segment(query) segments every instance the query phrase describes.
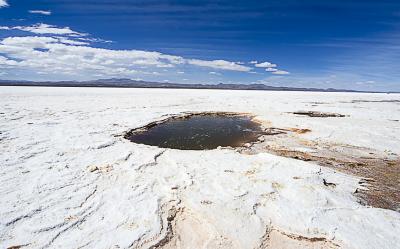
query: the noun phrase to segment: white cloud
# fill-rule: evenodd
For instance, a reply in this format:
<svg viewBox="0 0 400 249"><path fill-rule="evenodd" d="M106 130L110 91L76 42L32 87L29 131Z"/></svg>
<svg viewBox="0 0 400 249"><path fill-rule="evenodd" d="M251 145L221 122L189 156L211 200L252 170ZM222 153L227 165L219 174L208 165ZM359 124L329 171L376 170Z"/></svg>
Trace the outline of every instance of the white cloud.
<svg viewBox="0 0 400 249"><path fill-rule="evenodd" d="M96 38L80 37L76 37L77 40L85 41L86 42L90 42L105 43L113 43L113 41L101 39L100 38Z"/></svg>
<svg viewBox="0 0 400 249"><path fill-rule="evenodd" d="M52 13L51 11L41 10L29 10L29 13L34 14L49 15L53 14Z"/></svg>
<svg viewBox="0 0 400 249"><path fill-rule="evenodd" d="M26 27L22 27L21 30L31 32L37 34L52 34L63 35L82 36L86 36L87 34L80 33L72 30L68 27L65 27L61 28L54 26L46 24L41 23L35 25Z"/></svg>
<svg viewBox="0 0 400 249"><path fill-rule="evenodd" d="M157 67L170 66L181 63L182 58L176 56L166 55L156 52L151 52L135 50L109 50L84 46L70 45L75 41L55 38L57 37L41 37L35 36L33 37L11 37L3 39L0 43L0 51L8 57L7 65L13 64L21 69L37 69L43 72L49 71L49 72L65 74L72 73L82 73L87 72L89 73L102 72L107 75L128 75L135 74L140 70L139 66L152 66ZM5 64L2 60L1 66Z"/></svg>
<svg viewBox="0 0 400 249"><path fill-rule="evenodd" d="M272 72L272 74L279 75L286 75L291 74L289 72L282 70L279 70Z"/></svg>
<svg viewBox="0 0 400 249"><path fill-rule="evenodd" d="M72 45L79 45L77 46L84 45L89 45L89 43L87 42L77 40L73 40L63 37L56 37L59 41L61 43Z"/></svg>
<svg viewBox="0 0 400 249"><path fill-rule="evenodd" d="M0 0L0 8L9 6L6 0Z"/></svg>
<svg viewBox="0 0 400 249"><path fill-rule="evenodd" d="M227 61L223 60L216 60L208 61L204 60L190 59L189 61L188 59L188 64L204 67L208 67L216 69L228 70L235 71L247 72L251 70L251 68L246 66L240 65L234 62Z"/></svg>
<svg viewBox="0 0 400 249"><path fill-rule="evenodd" d="M376 82L372 80L368 80L364 81L358 81L354 84L359 85L369 85L377 83Z"/></svg>
<svg viewBox="0 0 400 249"><path fill-rule="evenodd" d="M255 67L262 68L273 68L277 66L278 65L268 62L261 62L263 63L259 63L255 64Z"/></svg>
<svg viewBox="0 0 400 249"><path fill-rule="evenodd" d="M93 38L88 34L75 31L68 27L59 27L42 23L28 26L0 26L0 30L18 30L33 33L29 36L9 37L0 40L0 68L13 69L26 72L26 76L39 74L52 76L67 75L78 78L103 77L134 77L148 75L156 77L169 75L184 74L185 67L204 67L217 70L209 72L210 75L222 75L218 70L223 70L252 73L256 73L254 67L261 68L276 75L282 75L289 74L289 72L278 69L276 63L251 61L252 65L219 59L215 60L205 60L195 59L149 51L137 50L122 50L98 48L91 46L91 42L112 42L96 38ZM166 70L172 67L176 70Z"/></svg>
<svg viewBox="0 0 400 249"><path fill-rule="evenodd" d="M0 52L3 56L0 59L0 68L18 71L24 71L28 75L41 75L54 76L60 78L82 78L83 76L87 78L100 77L136 77L146 75L161 75L156 69L193 65L191 66L209 67L221 70L248 71L252 69L233 62L221 60L206 61L208 60L187 59L180 56L169 55L156 52L137 50L116 50L92 47L83 41L77 40L73 37L47 36L26 36L24 37L10 37L0 40Z"/></svg>
<svg viewBox="0 0 400 249"><path fill-rule="evenodd" d="M3 56L0 56L0 64L2 67L11 66L15 66L19 63L18 62L11 60L10 60L7 58Z"/></svg>
<svg viewBox="0 0 400 249"><path fill-rule="evenodd" d="M209 72L209 74L214 75L220 75L222 74L217 72L211 71L213 72Z"/></svg>
<svg viewBox="0 0 400 249"><path fill-rule="evenodd" d="M34 25L28 26L15 26L13 27L1 26L0 29L5 30L19 30L41 35L49 34L54 35L63 35L76 37L81 36L87 36L87 34L86 34L71 30L69 27L62 27L62 28L55 26L42 23L39 23Z"/></svg>

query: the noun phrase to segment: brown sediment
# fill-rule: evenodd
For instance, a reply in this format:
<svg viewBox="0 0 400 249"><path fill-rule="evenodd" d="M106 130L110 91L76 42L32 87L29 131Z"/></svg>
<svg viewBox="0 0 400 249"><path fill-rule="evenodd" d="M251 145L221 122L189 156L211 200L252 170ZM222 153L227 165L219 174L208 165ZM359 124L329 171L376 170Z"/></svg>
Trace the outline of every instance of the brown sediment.
<svg viewBox="0 0 400 249"><path fill-rule="evenodd" d="M290 129L293 133L294 132L298 134L303 134L311 132L311 130L309 129L292 128Z"/></svg>
<svg viewBox="0 0 400 249"><path fill-rule="evenodd" d="M291 113L297 115L302 115L312 117L324 117L322 118L329 117L344 117L346 116L341 114L335 113L329 113L313 111L299 111Z"/></svg>
<svg viewBox="0 0 400 249"><path fill-rule="evenodd" d="M20 249L20 248L28 246L29 245L19 245L15 246L7 247L7 249Z"/></svg>
<svg viewBox="0 0 400 249"><path fill-rule="evenodd" d="M264 135L270 136L274 135L285 134L289 131L288 129L276 128L272 127L270 128L266 128L264 131Z"/></svg>
<svg viewBox="0 0 400 249"><path fill-rule="evenodd" d="M371 149L342 144L324 143L320 141L306 140L302 135L313 131L306 128L283 128L271 127L269 122L264 120L256 120L250 113L215 112L201 112L197 113L185 113L181 115L171 116L161 120L153 122L125 133L123 137L127 138L135 132L139 132L144 131L159 124L172 120L189 118L196 115L248 116L263 127L262 136L257 141L246 144L246 146L239 146L236 150L242 153L253 154L261 152L268 152L277 155L315 163L319 165L329 167L344 173L354 175L361 178L360 186L353 195L357 196L361 204L381 208L394 210L400 212L400 157L397 155L385 155ZM344 115L332 113L308 112L298 112L294 114L318 117L343 117ZM320 183L328 187L335 187L334 183L325 181ZM301 151L296 148L306 149Z"/></svg>
<svg viewBox="0 0 400 249"><path fill-rule="evenodd" d="M332 168L341 172L354 175L362 178L360 181L360 187L354 193L359 199L362 204L380 208L391 209L391 210L400 211L400 159L370 158L360 157L356 157L348 155L344 155L337 152L329 156L317 152L315 153L308 153L299 151L282 149L275 149L271 147L265 147L267 151L280 156L288 157L300 160L314 162L320 165ZM325 182L323 183L327 186L332 186L331 183Z"/></svg>
<svg viewBox="0 0 400 249"><path fill-rule="evenodd" d="M224 249L241 248L236 239L228 237L215 228L213 224L209 222L207 218L191 209L187 208L181 203L182 207L172 207L166 210L162 207L163 212L160 233L153 237L142 241L138 241L130 247L140 249L144 248L161 249L186 248L217 248ZM335 249L341 246L334 241L321 236L305 236L291 233L272 227L268 226L265 232L260 239L259 243L254 247L257 249L274 249L295 248L316 249L314 248L327 249Z"/></svg>
<svg viewBox="0 0 400 249"><path fill-rule="evenodd" d="M299 235L287 233L274 228L268 228L265 233L261 240L260 245L255 248L260 249L279 249L292 248L315 249L317 248L322 249L333 249L340 248L340 246L332 241L329 240L323 237L307 237Z"/></svg>
<svg viewBox="0 0 400 249"><path fill-rule="evenodd" d="M312 162L322 166L329 167L344 173L356 176L363 179L359 182L360 186L353 195L357 196L361 204L380 208L389 209L400 212L400 157L395 154L386 154L367 148L341 144L326 143L319 141L308 140L301 136L312 131L306 128L269 128L273 131L280 131L278 132L269 132L274 135L267 138L264 136L259 139L260 143L254 143L251 147L247 148L238 149L239 152L247 154L255 154L261 152L268 152L277 155L304 161ZM334 185L324 180L323 185L330 187L335 187ZM300 152L298 148L303 148Z"/></svg>
<svg viewBox="0 0 400 249"><path fill-rule="evenodd" d="M238 246L234 245L233 241L218 233L212 225L200 214L193 212L189 209L184 207L180 208L172 207L168 212L168 213L162 227L163 232L162 232L157 236L141 243L137 243L136 245L132 245L132 248L142 249L143 248L162 249L185 248L219 248L223 249L234 248L238 248Z"/></svg>
<svg viewBox="0 0 400 249"><path fill-rule="evenodd" d="M327 182L327 180L325 179L323 179L323 184L328 187L336 187L336 184L334 183Z"/></svg>

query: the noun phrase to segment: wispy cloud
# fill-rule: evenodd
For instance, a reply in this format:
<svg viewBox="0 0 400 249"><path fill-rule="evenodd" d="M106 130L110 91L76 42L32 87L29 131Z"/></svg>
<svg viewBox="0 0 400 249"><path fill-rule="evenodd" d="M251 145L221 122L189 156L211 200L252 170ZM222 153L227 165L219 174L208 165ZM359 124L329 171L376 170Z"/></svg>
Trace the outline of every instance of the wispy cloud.
<svg viewBox="0 0 400 249"><path fill-rule="evenodd" d="M211 75L219 75L217 76L222 75L221 73L212 71L208 73Z"/></svg>
<svg viewBox="0 0 400 249"><path fill-rule="evenodd" d="M192 60L188 60L188 64L204 67L207 67L217 69L227 70L236 71L247 72L251 70L251 68L247 66L241 65L235 62L232 62L224 60L216 60L208 61L204 60L190 59Z"/></svg>
<svg viewBox="0 0 400 249"><path fill-rule="evenodd" d="M151 52L135 50L110 50L90 47L88 46L77 46L68 40L51 37L45 37L32 36L28 37L10 37L3 39L0 43L0 51L5 56L0 63L0 66L5 66L31 71L32 74L35 71L45 72L49 74L62 74L66 75L73 74L94 74L127 76L125 75L136 75L142 67L155 67L172 66L182 63L182 58L176 56L166 55L156 52Z"/></svg>
<svg viewBox="0 0 400 249"><path fill-rule="evenodd" d="M273 71L272 74L279 75L286 75L290 74L290 72L282 70L275 70L277 71Z"/></svg>
<svg viewBox="0 0 400 249"><path fill-rule="evenodd" d="M85 42L80 40L71 39L64 37L53 37L57 39L58 39L59 42L65 44L71 45L75 45L80 46L87 45L91 44L89 42Z"/></svg>
<svg viewBox="0 0 400 249"><path fill-rule="evenodd" d="M206 60L166 54L155 51L135 50L123 50L97 47L93 43L110 42L93 37L89 34L77 31L67 27L62 27L41 23L25 26L0 26L0 30L8 31L17 30L27 32L20 36L10 36L0 40L0 68L9 75L28 75L34 78L41 78L50 77L60 79L86 79L104 77L129 77L133 78L160 77L182 77L186 69L192 70L198 76L205 78L209 75L222 76L221 71L254 73L263 74L255 70L258 68L279 75L289 74L289 72L278 69L276 64L269 62L256 62L246 63L221 59ZM208 72L199 68L206 68L214 70ZM167 68L175 68L168 72Z"/></svg>
<svg viewBox="0 0 400 249"><path fill-rule="evenodd" d="M255 67L262 68L273 68L277 67L277 65L270 62L264 62L260 63L254 62L256 63L252 63L255 64Z"/></svg>
<svg viewBox="0 0 400 249"><path fill-rule="evenodd" d="M252 61L249 63L254 64L255 67L260 68L265 68L265 71L277 75L286 75L291 74L287 71L278 69L276 64L269 62L265 61L265 62Z"/></svg>
<svg viewBox="0 0 400 249"><path fill-rule="evenodd" d="M380 91L384 90L388 86L395 91L400 91L400 85L398 81L386 82L382 82L379 77L375 80L368 79L370 77L363 76L355 72L350 73L342 72L337 72L335 73L328 73L316 75L312 76L312 75L302 73L294 75L288 75L284 77L280 75L271 75L261 80L258 80L257 83L260 83L273 86L283 86L298 87L317 88L326 89L330 88L341 89L366 90L373 91Z"/></svg>
<svg viewBox="0 0 400 249"><path fill-rule="evenodd" d="M252 68L234 62L223 60L203 60L186 58L179 56L165 54L158 52L138 50L124 50L108 49L92 47L88 41L77 40L80 37L68 36L68 34L76 34L77 32L68 29L68 32L59 32L59 30L66 30L51 26L51 30L41 30L40 33L54 35L48 36L34 36L8 37L0 41L0 68L9 72L18 71L24 71L27 75L46 76L52 75L61 79L70 78L80 78L83 76L88 78L109 77L142 77L148 75L160 75L167 71L160 69L165 68L178 68L178 74L182 74L179 69L190 66L199 67L206 67L221 70L244 72L252 71ZM40 28L47 29L49 25L40 25ZM213 72L209 74L219 75L221 73ZM67 34L67 36L59 36L59 34ZM11 27L3 27L4 30Z"/></svg>
<svg viewBox="0 0 400 249"><path fill-rule="evenodd" d="M51 11L47 10L48 11L44 10L29 10L29 13L34 14L49 15L53 14L52 13Z"/></svg>
<svg viewBox="0 0 400 249"><path fill-rule="evenodd" d="M0 8L9 6L6 0L0 0Z"/></svg>
<svg viewBox="0 0 400 249"><path fill-rule="evenodd" d="M33 33L42 35L45 34L64 35L73 36L86 36L87 34L71 30L69 27L59 27L42 23L39 23L34 25L28 26L12 26L14 27L2 26L1 25L0 30L19 30Z"/></svg>

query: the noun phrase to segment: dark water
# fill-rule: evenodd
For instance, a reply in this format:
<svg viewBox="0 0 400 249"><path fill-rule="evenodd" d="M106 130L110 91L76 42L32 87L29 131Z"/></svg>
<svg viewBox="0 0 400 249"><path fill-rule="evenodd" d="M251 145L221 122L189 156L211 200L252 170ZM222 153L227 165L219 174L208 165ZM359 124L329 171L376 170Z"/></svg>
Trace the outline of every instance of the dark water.
<svg viewBox="0 0 400 249"><path fill-rule="evenodd" d="M245 143L258 141L256 140L263 132L261 126L251 120L251 118L244 116L228 116L211 114L209 115L195 115L187 118L173 119L154 126L145 131L130 134L127 138L133 142L165 148L169 148L185 150L204 150L217 148L218 146L227 147L227 146L236 147L242 146Z"/></svg>

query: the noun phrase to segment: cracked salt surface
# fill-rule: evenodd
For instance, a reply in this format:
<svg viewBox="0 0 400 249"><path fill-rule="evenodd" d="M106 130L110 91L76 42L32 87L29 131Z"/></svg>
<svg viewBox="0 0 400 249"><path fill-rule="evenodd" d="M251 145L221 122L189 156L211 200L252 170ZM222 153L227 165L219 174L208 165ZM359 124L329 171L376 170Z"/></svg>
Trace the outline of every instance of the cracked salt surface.
<svg viewBox="0 0 400 249"><path fill-rule="evenodd" d="M373 149L376 156L398 156L400 149L399 124L387 120L400 118L397 102L383 100L400 99L399 95L369 94L236 91L138 89L59 88L0 87L0 106L5 107L0 118L1 143L0 151L0 248L25 245L23 248L277 248L400 248L400 213L394 211L362 206L353 194L358 187L360 178L344 174L319 165L260 152L254 155L245 155L231 149L218 149L207 151L185 151L166 149L132 143L119 135L132 128L159 120L161 116L189 112L219 111L230 112L251 112L259 120L277 127L296 127L313 131L299 135L303 139L324 143L345 144ZM344 114L346 118L321 119L295 116L289 113L299 109ZM329 102L333 105L311 106L308 102ZM357 99L370 100L375 102L351 103Z"/></svg>

